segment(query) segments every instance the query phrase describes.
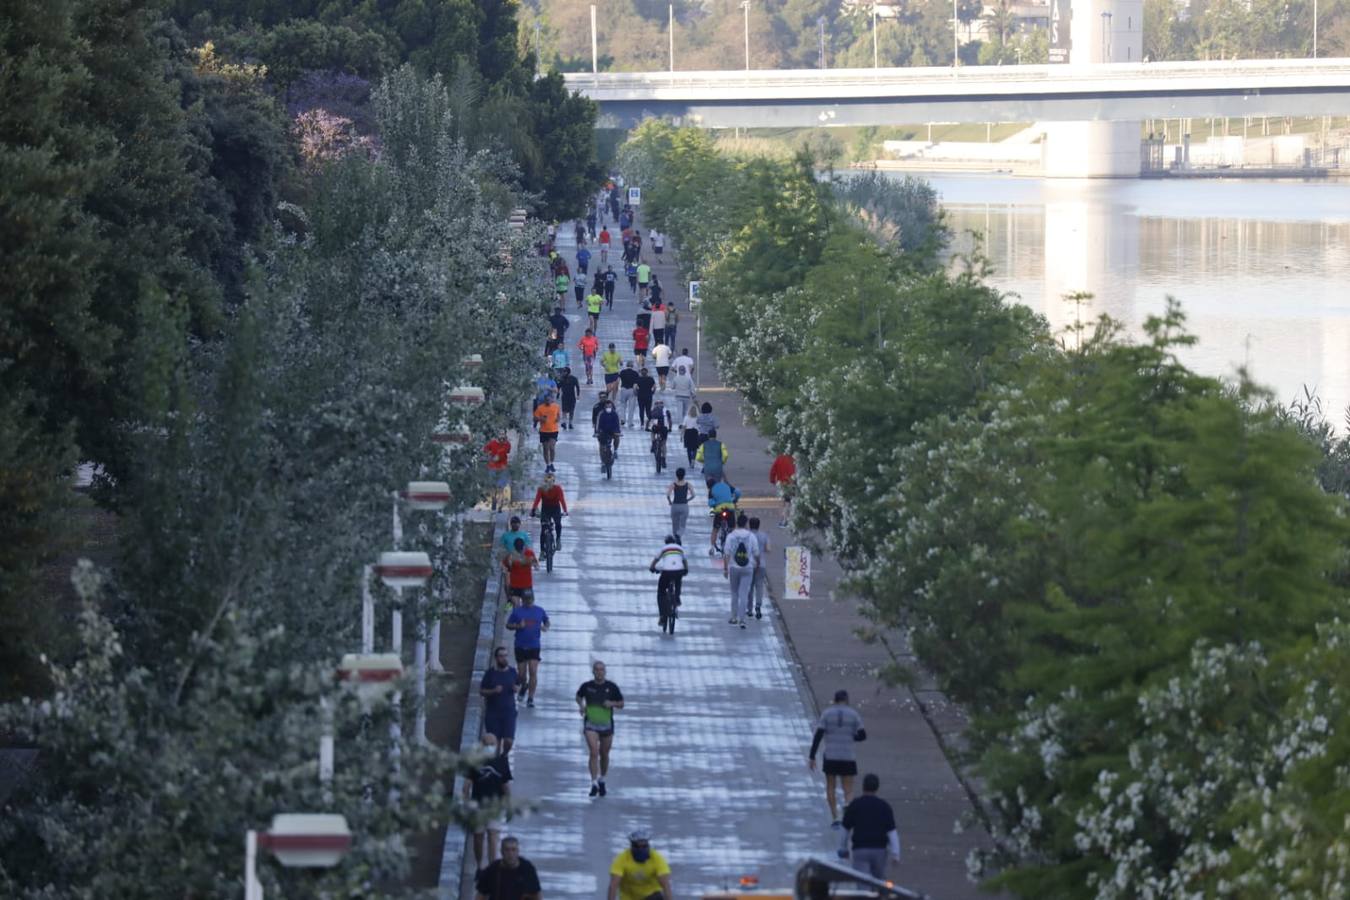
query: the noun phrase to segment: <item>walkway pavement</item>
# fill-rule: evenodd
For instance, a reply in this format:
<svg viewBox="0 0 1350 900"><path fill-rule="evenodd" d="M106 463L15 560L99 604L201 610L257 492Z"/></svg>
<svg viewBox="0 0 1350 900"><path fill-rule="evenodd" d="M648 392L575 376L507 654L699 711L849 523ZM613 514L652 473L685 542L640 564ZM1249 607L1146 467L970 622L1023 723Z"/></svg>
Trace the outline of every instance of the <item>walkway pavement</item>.
<svg viewBox="0 0 1350 900"><path fill-rule="evenodd" d="M691 898L754 874L765 885L788 886L801 859L833 848L822 788L804 765L815 718L776 619L771 615L744 630L728 625L728 584L706 550L709 521L692 513L686 540L690 562L676 634L667 637L658 629L654 577L646 569L670 527L665 491L670 475L656 476L644 433L635 428L626 434L611 480L603 478L588 416L602 381L597 367L596 384L583 391L576 430L562 432L555 466L571 507L553 573L536 575L536 602L548 612L553 626L545 636L536 709L520 709L513 759L515 800L536 804L534 814L509 824L525 855L536 865L548 896L603 897L609 864L634 827L650 828L654 846L671 860L678 896ZM592 798L574 693L600 658L627 701L618 719L606 798ZM629 351L638 305L623 282L616 291L615 308L601 315L599 338ZM568 342L572 354L586 322L571 308ZM674 465L681 450L672 441L670 459Z"/></svg>

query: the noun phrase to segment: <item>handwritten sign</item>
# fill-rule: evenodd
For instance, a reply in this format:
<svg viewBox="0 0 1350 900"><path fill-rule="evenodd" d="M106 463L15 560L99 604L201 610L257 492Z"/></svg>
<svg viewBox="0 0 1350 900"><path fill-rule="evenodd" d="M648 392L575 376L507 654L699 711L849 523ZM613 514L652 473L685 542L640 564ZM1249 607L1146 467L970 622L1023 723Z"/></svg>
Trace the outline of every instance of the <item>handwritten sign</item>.
<svg viewBox="0 0 1350 900"><path fill-rule="evenodd" d="M791 546L786 548L785 599L798 599L809 598L810 594L811 570L811 560L809 548L799 546Z"/></svg>

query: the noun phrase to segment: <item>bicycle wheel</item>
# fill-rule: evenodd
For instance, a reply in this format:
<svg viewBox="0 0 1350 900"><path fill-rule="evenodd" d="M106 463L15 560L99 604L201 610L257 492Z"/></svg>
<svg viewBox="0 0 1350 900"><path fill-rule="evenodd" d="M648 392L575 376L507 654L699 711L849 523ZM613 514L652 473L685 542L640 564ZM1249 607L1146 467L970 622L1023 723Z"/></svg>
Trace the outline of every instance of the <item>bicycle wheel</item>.
<svg viewBox="0 0 1350 900"><path fill-rule="evenodd" d="M555 551L554 530L552 523L548 521L545 525L541 539L541 551L543 555L547 572L553 571L553 560Z"/></svg>

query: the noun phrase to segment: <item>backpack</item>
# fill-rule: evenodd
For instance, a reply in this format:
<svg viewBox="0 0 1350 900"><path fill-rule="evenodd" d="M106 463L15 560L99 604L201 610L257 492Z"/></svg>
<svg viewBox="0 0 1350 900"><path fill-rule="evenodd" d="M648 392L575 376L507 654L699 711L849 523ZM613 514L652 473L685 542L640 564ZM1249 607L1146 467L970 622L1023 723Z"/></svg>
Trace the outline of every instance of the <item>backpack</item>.
<svg viewBox="0 0 1350 900"><path fill-rule="evenodd" d="M741 539L738 543L732 558L734 563L739 567L747 567L750 563L750 557L747 544L745 540Z"/></svg>

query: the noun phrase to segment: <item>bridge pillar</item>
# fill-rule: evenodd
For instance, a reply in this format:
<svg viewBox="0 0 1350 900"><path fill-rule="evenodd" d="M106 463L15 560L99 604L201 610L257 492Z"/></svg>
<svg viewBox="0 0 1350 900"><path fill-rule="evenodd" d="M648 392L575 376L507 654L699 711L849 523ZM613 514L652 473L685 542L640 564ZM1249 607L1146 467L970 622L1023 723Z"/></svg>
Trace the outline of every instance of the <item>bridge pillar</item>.
<svg viewBox="0 0 1350 900"><path fill-rule="evenodd" d="M1142 59L1143 0L1051 0L1052 36L1051 61L1073 66L1099 63L1138 62ZM1045 138L1042 145L1043 171L1046 177L1086 178L1105 177L1137 177L1140 173L1140 122L1079 122L1045 123Z"/></svg>

